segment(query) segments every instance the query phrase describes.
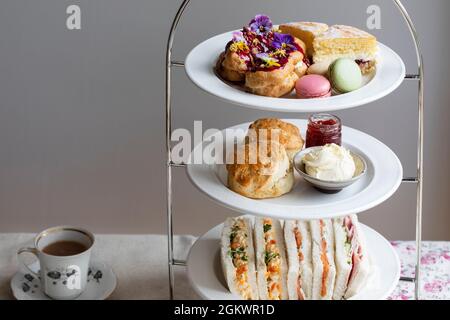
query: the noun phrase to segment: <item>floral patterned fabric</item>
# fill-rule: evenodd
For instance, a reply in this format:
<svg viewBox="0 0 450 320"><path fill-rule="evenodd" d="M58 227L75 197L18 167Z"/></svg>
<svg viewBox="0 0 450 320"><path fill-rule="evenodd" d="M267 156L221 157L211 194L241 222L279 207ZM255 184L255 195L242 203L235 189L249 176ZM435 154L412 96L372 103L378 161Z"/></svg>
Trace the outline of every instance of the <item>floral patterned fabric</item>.
<svg viewBox="0 0 450 320"><path fill-rule="evenodd" d="M450 300L450 242L423 242L422 247L421 270L421 278L422 286L420 298L426 300ZM401 241L393 241L392 244L399 255L402 266L401 277L414 277L415 273L415 269L416 249L415 242L409 241L405 242ZM414 283L401 281L390 297L389 300L409 300L414 298Z"/></svg>

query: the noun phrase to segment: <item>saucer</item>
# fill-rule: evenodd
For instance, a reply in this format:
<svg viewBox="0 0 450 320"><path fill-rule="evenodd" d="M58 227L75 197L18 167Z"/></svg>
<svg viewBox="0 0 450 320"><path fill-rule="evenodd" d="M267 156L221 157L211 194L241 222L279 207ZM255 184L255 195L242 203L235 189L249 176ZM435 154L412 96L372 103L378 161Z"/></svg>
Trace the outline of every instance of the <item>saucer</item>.
<svg viewBox="0 0 450 320"><path fill-rule="evenodd" d="M86 290L78 297L74 300L103 300L108 298L116 288L117 282L116 276L111 268L104 263L96 261L92 261L89 270ZM11 281L11 287L14 297L18 300L53 300L41 290L41 285L40 280L33 275L26 271L20 269L13 277ZM29 265L29 268L38 274L39 268L39 262L36 261Z"/></svg>

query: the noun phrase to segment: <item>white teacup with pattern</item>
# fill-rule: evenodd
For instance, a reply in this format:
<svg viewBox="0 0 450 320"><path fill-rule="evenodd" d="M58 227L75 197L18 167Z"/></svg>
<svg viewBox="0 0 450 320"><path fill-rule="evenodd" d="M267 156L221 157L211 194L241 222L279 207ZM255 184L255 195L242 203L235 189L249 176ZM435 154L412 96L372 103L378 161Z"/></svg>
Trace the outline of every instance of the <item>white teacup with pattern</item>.
<svg viewBox="0 0 450 320"><path fill-rule="evenodd" d="M86 286L91 252L95 239L92 233L83 229L69 226L60 226L47 229L36 236L34 242L34 247L28 248L21 248L18 252L18 261L31 273L40 279L43 292L50 297L54 299L75 299L85 290ZM36 256L40 265L40 270L38 274L32 271L23 261L21 257L25 253L30 253Z"/></svg>

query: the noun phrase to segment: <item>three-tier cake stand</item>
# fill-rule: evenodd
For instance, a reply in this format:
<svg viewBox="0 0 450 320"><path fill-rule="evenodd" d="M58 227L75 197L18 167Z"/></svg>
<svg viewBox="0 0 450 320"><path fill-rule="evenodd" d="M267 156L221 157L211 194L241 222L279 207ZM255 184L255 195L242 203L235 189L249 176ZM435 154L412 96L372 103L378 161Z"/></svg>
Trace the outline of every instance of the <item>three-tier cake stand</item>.
<svg viewBox="0 0 450 320"><path fill-rule="evenodd" d="M172 67L180 67L188 69L185 62L172 60L172 49L175 35L180 19L191 0L183 0L173 20L167 43L166 60L166 128L167 184L167 223L168 257L169 289L170 298L173 299L174 291L174 266L187 266L187 261L179 260L174 257L173 237L172 192L172 167L187 167L191 180L202 192L209 193L207 181L195 181L195 170L189 170L189 163L177 163L172 160L172 151L171 140L172 128L171 97L172 93L171 84ZM400 177L399 182L416 184L417 188L416 217L416 263L414 277L401 277L400 281L407 281L415 283L415 299L420 299L420 270L422 231L423 170L424 91L423 58L421 54L418 36L411 18L400 0L393 0L394 4L398 8L408 27L414 42L417 58L418 68L416 73L408 74L404 73L404 66L400 59L403 69L402 79L418 81L418 130L417 153L417 173L415 177ZM335 100L341 109L349 108L354 106L361 105L374 101L391 92L402 83L397 81L391 91L385 90L383 95L371 95L370 91L366 92L366 96L361 98L358 105L345 100ZM249 202L247 207L230 205L236 200L232 196L225 200L209 194L216 201L237 211L254 214L258 214L258 208L254 209L257 202ZM244 101L238 99L248 99L245 95L239 96L240 92L234 97L235 101L227 96L227 93L215 95L232 103L238 104L252 108L265 109L261 104L252 100ZM386 191L386 196L381 196L373 201L372 207L385 200L396 190L397 186L391 191ZM370 208L361 203L360 207L351 211L343 205L342 209L346 213L357 213ZM367 139L373 139L377 144L376 139L352 129L348 128L347 131L351 134L358 136L364 135ZM275 107L266 109L272 111L293 111L284 109L281 103L279 108ZM192 70L186 70L192 79L199 87L203 86L194 79ZM317 109L307 107L297 112L311 111ZM226 34L218 36L221 41L226 38ZM306 216L297 217L290 214L289 218L301 218ZM384 70L385 74L389 77L389 70ZM324 111L328 108L326 103L323 107ZM210 231L218 232L216 227ZM395 54L391 53L392 57L395 58ZM277 204L272 207L277 209ZM335 106L332 110L338 110ZM230 91L231 95L235 93ZM202 186L203 182L207 183ZM402 172L400 164L400 172Z"/></svg>

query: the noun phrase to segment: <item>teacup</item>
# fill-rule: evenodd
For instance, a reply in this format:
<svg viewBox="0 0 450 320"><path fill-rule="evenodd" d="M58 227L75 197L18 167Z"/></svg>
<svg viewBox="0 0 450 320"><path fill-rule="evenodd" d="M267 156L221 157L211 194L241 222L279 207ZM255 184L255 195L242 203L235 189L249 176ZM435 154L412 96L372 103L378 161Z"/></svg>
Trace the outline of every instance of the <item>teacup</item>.
<svg viewBox="0 0 450 320"><path fill-rule="evenodd" d="M69 226L60 226L47 229L38 234L34 240L34 247L22 248L18 250L18 261L32 274L40 279L43 292L51 298L60 300L67 299L74 299L81 295L86 288L91 252L95 239L92 233L83 229ZM32 270L28 266L21 258L22 253L30 253L36 256L40 265L39 275Z"/></svg>

